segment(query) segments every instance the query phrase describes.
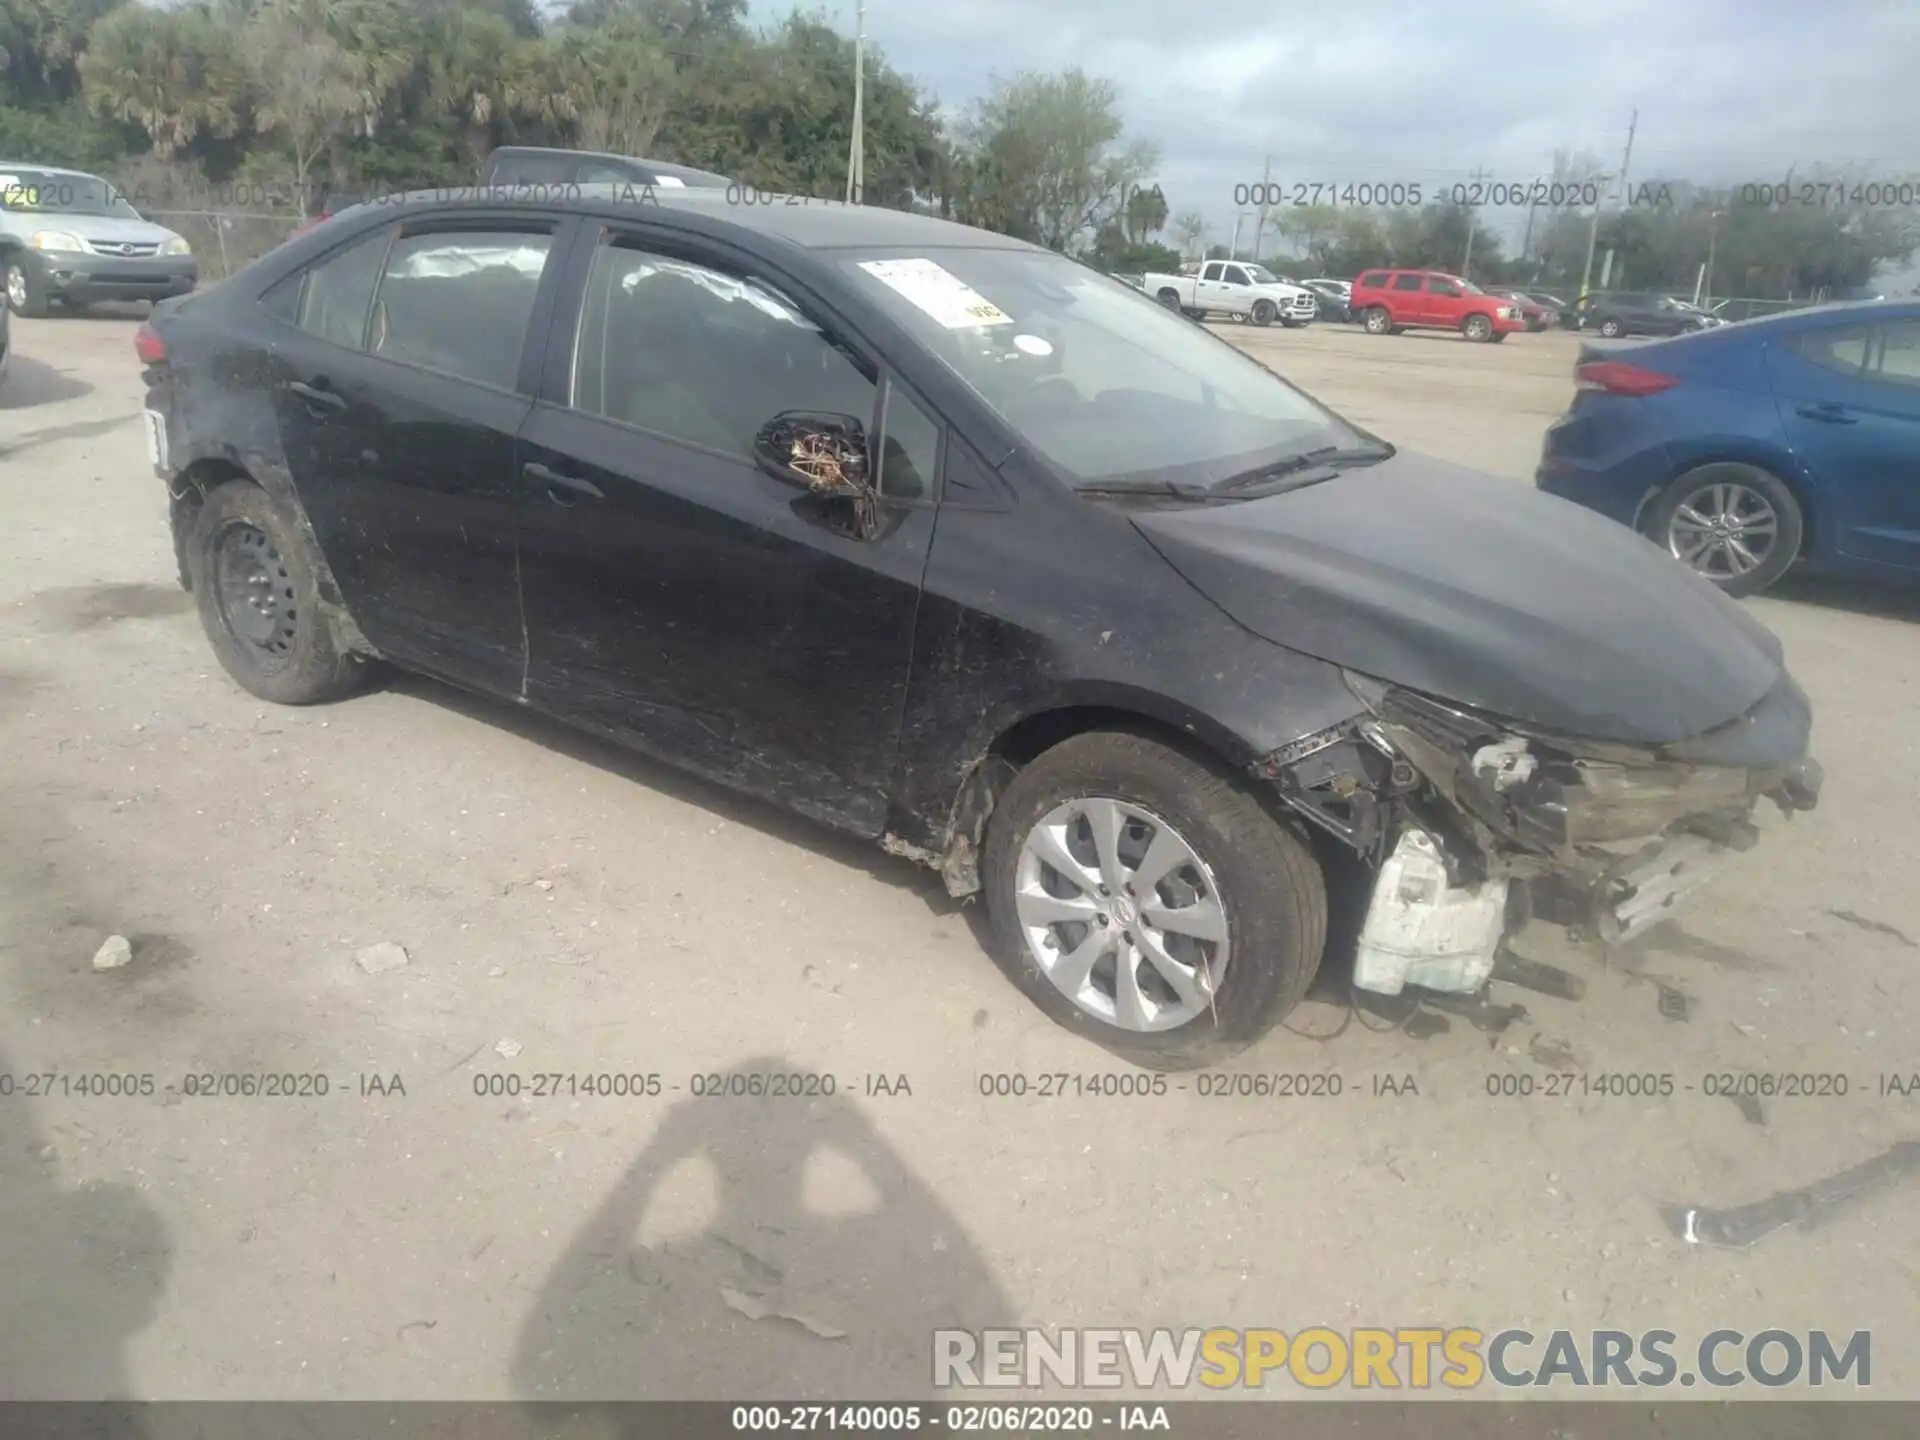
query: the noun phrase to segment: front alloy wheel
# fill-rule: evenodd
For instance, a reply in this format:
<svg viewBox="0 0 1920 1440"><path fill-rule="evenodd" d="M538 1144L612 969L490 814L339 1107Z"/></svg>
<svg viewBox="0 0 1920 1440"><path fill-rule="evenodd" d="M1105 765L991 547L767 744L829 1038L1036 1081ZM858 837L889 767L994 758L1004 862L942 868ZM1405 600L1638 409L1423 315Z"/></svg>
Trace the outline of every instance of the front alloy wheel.
<svg viewBox="0 0 1920 1440"><path fill-rule="evenodd" d="M1059 804L1032 827L1021 851L1015 874L1015 904L1029 958L1069 1001L1098 1020L1135 1033L1172 1029L1204 1014L1225 973L1230 951L1226 913L1214 875L1190 843L1166 820L1143 807L1112 798L1089 797Z"/></svg>
<svg viewBox="0 0 1920 1440"><path fill-rule="evenodd" d="M1326 932L1326 885L1308 842L1268 808L1244 780L1146 735L1104 730L1071 737L1022 766L991 809L981 866L995 961L1024 994L1056 1023L1137 1064L1167 1071L1218 1063L1257 1039L1299 1001L1318 966Z"/></svg>

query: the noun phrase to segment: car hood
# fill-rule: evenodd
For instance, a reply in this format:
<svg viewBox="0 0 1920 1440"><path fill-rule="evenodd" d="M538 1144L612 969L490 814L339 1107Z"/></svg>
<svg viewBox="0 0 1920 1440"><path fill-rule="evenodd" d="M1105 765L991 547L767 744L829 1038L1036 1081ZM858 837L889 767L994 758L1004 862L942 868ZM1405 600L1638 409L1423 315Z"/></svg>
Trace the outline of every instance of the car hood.
<svg viewBox="0 0 1920 1440"><path fill-rule="evenodd" d="M1742 716L1775 686L1783 671L1780 642L1735 602L1631 530L1554 496L1421 455L1403 453L1300 490L1238 503L1133 511L1134 526L1185 578L1239 623L1274 643L1392 683L1567 736L1644 745L1672 744Z"/></svg>
<svg viewBox="0 0 1920 1440"><path fill-rule="evenodd" d="M150 221L118 216L68 214L56 216L48 213L39 228L58 229L79 235L86 239L118 242L163 243L177 233Z"/></svg>

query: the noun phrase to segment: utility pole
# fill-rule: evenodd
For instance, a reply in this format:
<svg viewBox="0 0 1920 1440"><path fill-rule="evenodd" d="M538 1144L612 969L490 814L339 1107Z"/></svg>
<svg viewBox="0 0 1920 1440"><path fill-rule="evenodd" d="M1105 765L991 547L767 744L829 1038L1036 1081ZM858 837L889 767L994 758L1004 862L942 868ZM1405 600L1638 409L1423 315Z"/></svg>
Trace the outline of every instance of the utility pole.
<svg viewBox="0 0 1920 1440"><path fill-rule="evenodd" d="M1597 197L1589 233L1580 296L1583 300L1589 292L1593 257L1597 239L1597 232L1603 206L1604 197ZM1637 108L1632 114L1623 163L1619 178L1624 202L1626 180L1637 123Z"/></svg>
<svg viewBox="0 0 1920 1440"><path fill-rule="evenodd" d="M1460 276L1464 279L1470 279L1469 269L1475 234L1477 227L1477 209L1469 204L1467 208L1467 236ZM1482 167L1477 167L1469 178L1472 185L1476 186L1484 183L1488 176Z"/></svg>
<svg viewBox="0 0 1920 1440"><path fill-rule="evenodd" d="M1253 249L1253 259L1257 264L1261 258L1261 246L1270 211L1269 199L1271 191L1271 157L1269 153L1264 162L1261 195L1262 199L1257 218Z"/></svg>
<svg viewBox="0 0 1920 1440"><path fill-rule="evenodd" d="M854 94L846 200L850 204L860 204L864 186L864 26L865 0L857 0L856 15L856 41Z"/></svg>

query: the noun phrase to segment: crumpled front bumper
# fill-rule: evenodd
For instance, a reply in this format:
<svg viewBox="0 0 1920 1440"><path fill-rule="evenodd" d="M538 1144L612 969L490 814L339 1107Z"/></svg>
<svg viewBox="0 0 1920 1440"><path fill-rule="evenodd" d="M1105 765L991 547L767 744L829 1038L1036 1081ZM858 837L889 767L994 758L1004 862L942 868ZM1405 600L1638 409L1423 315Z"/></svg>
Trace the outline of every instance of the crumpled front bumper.
<svg viewBox="0 0 1920 1440"><path fill-rule="evenodd" d="M1391 994L1410 984L1440 991L1473 992L1486 982L1502 939L1533 917L1612 944L1629 942L1663 920L1761 836L1754 816L1765 799L1787 816L1816 807L1824 773L1807 751L1811 719L1805 694L1786 676L1748 713L1710 733L1659 750L1550 736L1361 677L1348 677L1370 714L1342 730L1294 743L1259 767L1294 808L1338 835L1374 863L1377 878L1359 941L1355 980L1360 988Z"/></svg>

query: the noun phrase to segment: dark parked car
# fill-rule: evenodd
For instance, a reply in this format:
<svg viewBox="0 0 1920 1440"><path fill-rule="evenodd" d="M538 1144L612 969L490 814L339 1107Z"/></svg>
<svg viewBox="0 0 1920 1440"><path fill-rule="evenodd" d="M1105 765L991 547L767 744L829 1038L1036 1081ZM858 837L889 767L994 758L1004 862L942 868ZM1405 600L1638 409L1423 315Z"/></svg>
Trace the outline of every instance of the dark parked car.
<svg viewBox="0 0 1920 1440"><path fill-rule="evenodd" d="M1536 484L1637 529L1734 595L1758 592L1799 561L1820 570L1899 581L1920 576L1920 301L1806 309L1616 352L1607 346L1583 346L1572 408L1547 432Z"/></svg>
<svg viewBox="0 0 1920 1440"><path fill-rule="evenodd" d="M1709 312L1725 323L1731 323L1808 308L1809 302L1801 301L1780 301L1733 298L1717 302Z"/></svg>
<svg viewBox="0 0 1920 1440"><path fill-rule="evenodd" d="M1313 293L1319 304L1319 319L1338 322L1350 322L1353 317L1349 301L1351 287L1336 281L1321 279L1309 279L1295 282Z"/></svg>
<svg viewBox="0 0 1920 1440"><path fill-rule="evenodd" d="M255 696L296 705L344 696L376 658L560 717L934 867L956 896L983 891L997 963L1053 1019L1142 1064L1208 1064L1253 1040L1302 998L1327 945L1329 875L1371 887L1353 971L1361 988L1478 991L1505 931L1527 912L1626 938L1663 917L1708 861L1748 844L1761 797L1793 810L1815 801L1808 709L1773 636L1708 584L1608 521L1509 483L1393 449L1143 293L1045 249L924 216L861 207L728 204L722 191L682 189L650 202L414 199L339 216L205 295L162 308L136 336L181 572L222 666Z"/></svg>
<svg viewBox="0 0 1920 1440"><path fill-rule="evenodd" d="M658 160L612 154L539 147L503 146L490 152L483 167L481 181L484 186L564 187L608 184L616 188L636 187L726 189L735 183L725 175Z"/></svg>
<svg viewBox="0 0 1920 1440"><path fill-rule="evenodd" d="M1572 309L1577 328L1595 331L1607 338L1626 336L1671 336L1714 327L1723 322L1706 311L1664 295L1644 292L1593 292L1575 303Z"/></svg>
<svg viewBox="0 0 1920 1440"><path fill-rule="evenodd" d="M1482 287L1486 293L1512 300L1518 307L1527 332L1536 333L1558 323L1558 312L1550 309L1531 294L1513 287L1499 286Z"/></svg>

